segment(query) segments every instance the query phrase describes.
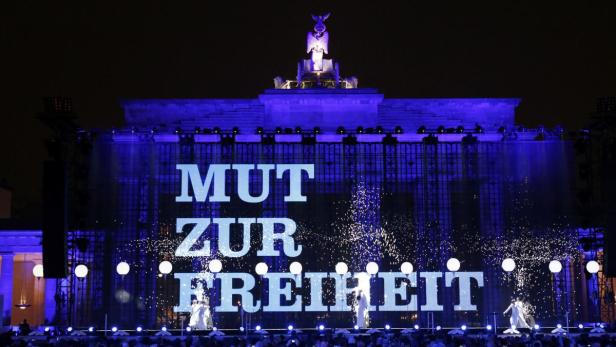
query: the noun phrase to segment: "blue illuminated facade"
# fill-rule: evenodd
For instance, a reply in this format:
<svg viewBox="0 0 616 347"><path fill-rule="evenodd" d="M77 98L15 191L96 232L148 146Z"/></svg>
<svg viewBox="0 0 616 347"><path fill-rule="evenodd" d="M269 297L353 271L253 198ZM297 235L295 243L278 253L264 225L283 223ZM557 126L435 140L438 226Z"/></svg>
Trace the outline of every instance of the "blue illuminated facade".
<svg viewBox="0 0 616 347"><path fill-rule="evenodd" d="M217 229L209 228L204 236L212 241L212 258L178 258L173 254L183 236L176 232L176 218L259 217L289 217L297 223L296 239L305 248L300 258L259 257L253 252L241 259L223 259L223 272L253 272L255 263L265 261L271 272L289 272L289 262L301 261L304 271L329 273L333 277L336 263L344 260L352 273L363 272L368 261L378 262L380 272L399 272L401 262L411 262L415 272L435 272L455 277L445 265L452 256L460 260L461 270L483 273L483 286L472 283L472 302L478 310L455 311L461 295L452 287L441 287L436 297L441 311L370 312L370 326L406 328L418 323L421 327L486 326L508 327L509 323L501 314L514 296L532 304L532 316L542 325L571 322L598 322L605 318L600 313L600 275L584 272L586 261L600 257L600 247L585 247L578 241L583 238L598 239L595 228L581 229L576 204L576 152L562 129L525 129L514 125L518 98L389 98L372 88L358 88L357 78L340 78L338 63L326 58L328 37L323 23L328 16L322 16L307 44L312 58L299 61L296 80L274 79L274 86L253 99L135 99L121 101L125 120L123 128L92 132L87 168L87 206L80 206L88 218L82 229L69 231L69 243L86 245L71 248L69 267L84 263L90 268L87 278L78 280L72 275L56 282L55 323L82 328L93 324L102 329L105 320L124 329L186 326L188 314L174 312L181 288L173 273L206 272L208 261L216 257ZM211 164L314 164L314 179L301 182L308 201L302 204L285 202L290 178L271 179L269 198L260 204L247 204L232 197L231 203L176 203L181 179L176 164L196 164L203 173ZM236 328L249 320L266 328L285 328L290 322L301 328L315 327L318 323L349 328L354 324L351 312L334 312L337 301L333 280L323 286L323 304L330 308L325 312L259 312L249 315L214 312L214 325L223 328ZM378 275L371 279L371 300L378 305L384 301L384 283ZM407 291L417 296L418 307L426 303L425 281L419 276L419 283ZM206 292L215 308L223 294L216 282ZM266 279L260 278L252 293L256 298L267 298ZM250 176L251 193L258 194L262 183L260 175ZM162 260L172 261L173 272L164 276L157 268ZM500 265L505 257L515 259L516 269L509 274ZM131 272L122 276L116 273L116 263L128 262ZM548 262L559 259L563 268L560 273L550 273ZM226 191L237 191L233 174L226 178ZM293 291L307 297L307 280ZM0 289L5 292L11 289L3 283ZM236 247L241 240L231 239Z"/></svg>
<svg viewBox="0 0 616 347"><path fill-rule="evenodd" d="M583 255L567 245L553 249L553 259L562 259L565 271L552 277L546 263L528 262L528 267L537 267L519 279L502 271L500 261L506 256L521 258L529 254L515 254L524 242L550 242L563 237L577 242L576 216L573 210L574 158L571 142L562 139L562 131L515 129L514 116L519 99L387 99L373 89L338 89L270 90L255 99L123 100L127 126L98 135L94 145L91 170L92 222L99 226L88 233L101 246L76 256L75 262L87 261L93 268L81 307L89 307L82 324L106 311L115 323L139 322L145 326L181 325L182 314L173 313L172 306L177 305L178 281L156 276L159 261L173 258L173 246L177 246L176 217L256 216L293 218L308 235L301 260L306 270L332 272L336 261L345 260L352 271L362 271L367 261L379 261L382 271L398 271L401 261L411 261L417 271L447 271L444 264L451 256L462 260L462 271L483 271L485 282L472 297L479 311L459 312L452 310L458 299L453 291L445 290L438 295L444 311L434 313L434 319L442 325L481 324L494 320L492 313L504 309L512 296L524 296L536 307L535 318L549 323L563 320L565 311L571 311L571 319L598 320L598 311L592 308L592 283L582 289ZM272 182L271 199L255 206L238 203L179 205L173 200L179 191L178 163L197 163L204 173L210 163L315 163L315 180L304 184L309 207L283 203L285 184ZM312 241L344 229L346 224L361 228L370 242L364 257L355 257L352 249L321 248ZM351 327L352 317L328 313L275 314L257 313L254 319L279 327L292 320L305 327L315 321L343 322ZM386 321L401 327L416 322L426 325L431 317L429 312L388 313L376 312L371 316L375 325ZM198 259L190 261L174 259L174 271L205 271L204 262ZM396 238L397 247L386 246L369 234L382 227ZM215 314L215 325L232 327L240 324L239 314ZM227 271L253 271L257 257L224 266ZM271 271L288 271L289 258L266 258ZM136 270L123 277L116 275L114 264L126 260ZM385 294L376 282L373 297ZM235 189L233 180L228 181L229 192ZM214 287L209 293L213 298L219 295ZM499 315L497 325L508 324ZM259 177L253 177L250 182L260 185ZM419 303L426 299L417 291ZM335 297L325 302L335 306ZM215 230L207 236L216 239ZM89 297L100 294L100 301Z"/></svg>

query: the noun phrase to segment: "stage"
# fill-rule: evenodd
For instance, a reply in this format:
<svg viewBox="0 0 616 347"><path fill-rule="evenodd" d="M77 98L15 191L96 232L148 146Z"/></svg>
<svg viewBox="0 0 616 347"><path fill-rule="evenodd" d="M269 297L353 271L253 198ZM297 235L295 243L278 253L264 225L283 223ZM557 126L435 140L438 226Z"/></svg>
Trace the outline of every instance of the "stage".
<svg viewBox="0 0 616 347"><path fill-rule="evenodd" d="M597 333L591 333L589 329L580 329L576 327L569 327L570 332L562 333L549 333L557 327L545 327L535 330L531 330L518 334L500 334L506 327L498 327L496 335L492 329L470 327L459 333L462 328L418 329L383 328L370 330L362 329L332 329L326 328L320 329L316 327L290 330L280 329L242 331L238 330L224 329L213 331L184 331L168 329L165 334L161 334L161 330L129 330L113 331L109 330L83 331L84 336L74 332L75 335L61 335L57 336L55 331L49 330L46 335L36 336L20 336L13 339L32 343L47 341L53 344L72 341L87 343L105 341L154 343L164 341L171 343L175 341L191 341L198 340L203 343L214 342L226 344L247 343L254 345L258 343L272 343L276 345L309 345L319 342L342 345L343 344L353 345L361 341L379 343L396 343L407 344L414 340L421 345L438 340L445 342L452 341L460 341L486 342L496 340L505 340L513 342L523 342L532 343L536 341L546 342L552 340L574 340L578 343L585 341L616 340L616 333L609 332Z"/></svg>

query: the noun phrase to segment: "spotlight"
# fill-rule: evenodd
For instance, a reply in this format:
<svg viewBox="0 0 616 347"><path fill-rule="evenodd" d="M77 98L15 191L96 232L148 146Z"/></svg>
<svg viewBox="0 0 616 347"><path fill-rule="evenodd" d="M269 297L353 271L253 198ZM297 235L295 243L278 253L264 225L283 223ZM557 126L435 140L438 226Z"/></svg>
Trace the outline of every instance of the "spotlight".
<svg viewBox="0 0 616 347"><path fill-rule="evenodd" d="M337 128L336 133L339 134L345 134L345 132L346 132L344 127L341 126Z"/></svg>
<svg viewBox="0 0 616 347"><path fill-rule="evenodd" d="M256 325L255 329L256 331L260 331L261 330L261 326L260 325Z"/></svg>
<svg viewBox="0 0 616 347"><path fill-rule="evenodd" d="M68 331L69 333L73 331L73 328L69 326L67 329L67 333Z"/></svg>
<svg viewBox="0 0 616 347"><path fill-rule="evenodd" d="M213 331L217 331L218 330L217 327L213 327L212 330Z"/></svg>
<svg viewBox="0 0 616 347"><path fill-rule="evenodd" d="M478 123L475 128L475 132L478 133L483 133L484 131L483 127L481 127Z"/></svg>
<svg viewBox="0 0 616 347"><path fill-rule="evenodd" d="M533 328L535 329L533 330L540 330L540 326L538 324L534 324Z"/></svg>
<svg viewBox="0 0 616 347"><path fill-rule="evenodd" d="M486 326L486 330L489 331L493 330L491 329L493 328L491 324L489 324Z"/></svg>
<svg viewBox="0 0 616 347"><path fill-rule="evenodd" d="M88 332L91 332L89 333L94 332L94 326L93 328L92 326L88 328Z"/></svg>
<svg viewBox="0 0 616 347"><path fill-rule="evenodd" d="M292 331L294 329L293 325L288 325L287 329L290 331Z"/></svg>
<svg viewBox="0 0 616 347"><path fill-rule="evenodd" d="M174 133L177 134L178 134L182 133L182 129L180 127L176 127Z"/></svg>
<svg viewBox="0 0 616 347"><path fill-rule="evenodd" d="M161 329L161 331L167 332L165 331L167 331L167 327L165 326L164 325Z"/></svg>
<svg viewBox="0 0 616 347"><path fill-rule="evenodd" d="M420 126L417 131L418 134L422 134L426 133L426 129L427 130L425 126Z"/></svg>
<svg viewBox="0 0 616 347"><path fill-rule="evenodd" d="M385 327L386 330L389 330L391 328L389 324L386 324Z"/></svg>
<svg viewBox="0 0 616 347"><path fill-rule="evenodd" d="M239 127L233 127L232 129L232 133L235 135L239 133Z"/></svg>
<svg viewBox="0 0 616 347"><path fill-rule="evenodd" d="M116 332L118 331L118 328L115 326L114 325L111 329L111 331L115 333Z"/></svg>
<svg viewBox="0 0 616 347"><path fill-rule="evenodd" d="M467 327L464 323L461 327L461 330L466 331Z"/></svg>
<svg viewBox="0 0 616 347"><path fill-rule="evenodd" d="M415 330L419 330L419 325L417 324L415 324L414 327Z"/></svg>
<svg viewBox="0 0 616 347"><path fill-rule="evenodd" d="M394 130L395 133L398 134L402 134L403 132L403 130L401 126L396 126Z"/></svg>
<svg viewBox="0 0 616 347"><path fill-rule="evenodd" d="M584 325L580 323L579 325L578 323L578 328L581 329L585 328L584 327Z"/></svg>
<svg viewBox="0 0 616 347"><path fill-rule="evenodd" d="M325 327L324 326L323 324L322 324L318 326L318 330L323 331Z"/></svg>
<svg viewBox="0 0 616 347"><path fill-rule="evenodd" d="M443 134L445 131L445 127L441 125L441 127L440 125L437 129L437 131L439 134Z"/></svg>
<svg viewBox="0 0 616 347"><path fill-rule="evenodd" d="M456 129L456 133L460 134L464 132L464 127L462 126L458 126Z"/></svg>
<svg viewBox="0 0 616 347"><path fill-rule="evenodd" d="M221 131L219 127L214 127L213 129L213 133L215 134L219 134Z"/></svg>
<svg viewBox="0 0 616 347"><path fill-rule="evenodd" d="M245 330L243 326L242 326L239 328L240 332L244 332L244 330Z"/></svg>
<svg viewBox="0 0 616 347"><path fill-rule="evenodd" d="M437 325L436 327L436 331L440 331L442 329L440 325Z"/></svg>
<svg viewBox="0 0 616 347"><path fill-rule="evenodd" d="M354 325L354 330L359 330L359 326L358 325Z"/></svg>
<svg viewBox="0 0 616 347"><path fill-rule="evenodd" d="M295 130L294 128L296 134L300 134L302 131L301 127L297 126L296 128L295 126Z"/></svg>
<svg viewBox="0 0 616 347"><path fill-rule="evenodd" d="M557 323L557 328L560 329L562 329L562 325L559 323L558 325Z"/></svg>
<svg viewBox="0 0 616 347"><path fill-rule="evenodd" d="M383 130L382 126L377 126L375 129L377 134L382 134L384 130Z"/></svg>
<svg viewBox="0 0 616 347"><path fill-rule="evenodd" d="M314 127L313 129L313 133L316 134L320 134L321 132L321 131L320 127Z"/></svg>
<svg viewBox="0 0 616 347"><path fill-rule="evenodd" d="M502 126L498 128L498 133L504 134L506 130L507 129L503 126Z"/></svg>
<svg viewBox="0 0 616 347"><path fill-rule="evenodd" d="M139 325L136 329L137 332L142 332L143 328L140 326Z"/></svg>
<svg viewBox="0 0 616 347"><path fill-rule="evenodd" d="M201 132L201 128L199 127L195 127L194 133L195 132L196 134L200 134Z"/></svg>
<svg viewBox="0 0 616 347"><path fill-rule="evenodd" d="M256 132L258 134L263 134L264 130L263 131L263 127L257 127Z"/></svg>
<svg viewBox="0 0 616 347"><path fill-rule="evenodd" d="M280 127L276 127L275 129L275 133L277 134L281 134L282 132L282 128Z"/></svg>
<svg viewBox="0 0 616 347"><path fill-rule="evenodd" d="M48 326L44 328L45 333L46 332L49 332L50 330L50 326L49 328Z"/></svg>
<svg viewBox="0 0 616 347"><path fill-rule="evenodd" d="M362 126L358 126L356 132L359 134L363 134L364 132L364 128Z"/></svg>
<svg viewBox="0 0 616 347"><path fill-rule="evenodd" d="M191 332L192 330L193 329L189 326L187 327L186 328L186 332Z"/></svg>

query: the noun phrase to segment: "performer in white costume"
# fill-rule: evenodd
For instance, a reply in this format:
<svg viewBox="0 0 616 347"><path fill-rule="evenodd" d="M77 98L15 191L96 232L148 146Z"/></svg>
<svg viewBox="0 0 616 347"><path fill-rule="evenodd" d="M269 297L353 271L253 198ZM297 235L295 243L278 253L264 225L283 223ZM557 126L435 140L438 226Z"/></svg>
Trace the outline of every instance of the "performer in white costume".
<svg viewBox="0 0 616 347"><path fill-rule="evenodd" d="M356 325L360 328L365 328L368 326L369 316L369 309L368 298L365 292L361 289L359 289L356 298L357 298L355 311L356 313Z"/></svg>
<svg viewBox="0 0 616 347"><path fill-rule="evenodd" d="M197 329L197 325L199 320L199 315L200 305L197 300L193 300L192 302L191 309L191 313L189 322L189 326L193 329Z"/></svg>
<svg viewBox="0 0 616 347"><path fill-rule="evenodd" d="M503 313L504 315L511 310L510 324L510 328L504 331L504 333L519 333L518 328L524 328L526 329L530 328L529 326L524 318L524 306L523 302L518 299L514 299L508 307Z"/></svg>
<svg viewBox="0 0 616 347"><path fill-rule="evenodd" d="M209 298L205 296L205 294L202 285L199 283L195 291L195 294L197 299L193 301L191 308L191 314L189 322L189 326L193 329L198 330L204 330L209 329L213 326L209 304Z"/></svg>
<svg viewBox="0 0 616 347"><path fill-rule="evenodd" d="M202 314L201 317L202 321L204 325L206 330L212 329L213 325L213 321L209 302L209 297L204 297Z"/></svg>

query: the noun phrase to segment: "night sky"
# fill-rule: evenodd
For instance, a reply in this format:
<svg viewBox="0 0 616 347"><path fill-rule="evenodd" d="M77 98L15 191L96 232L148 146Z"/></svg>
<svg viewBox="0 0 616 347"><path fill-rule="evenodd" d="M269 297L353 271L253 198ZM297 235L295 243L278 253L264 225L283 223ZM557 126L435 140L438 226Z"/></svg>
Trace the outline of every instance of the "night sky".
<svg viewBox="0 0 616 347"><path fill-rule="evenodd" d="M312 27L311 13L332 12L326 23L330 36L330 56L339 61L343 76L358 76L361 87L376 87L388 97L519 97L523 99L517 115L518 123L529 127L562 125L569 129L579 129L593 110L596 96L616 96L616 2L493 1L480 4L463 1L328 1L289 1L280 2L198 1L127 1L118 3L85 1L77 6L63 5L61 1L5 1L0 8L2 85L2 135L0 139L0 179L5 178L14 191L16 212L35 211L40 198L41 167L46 155L42 140L49 134L34 116L42 110L41 98L45 96L68 96L73 98L80 125L86 128L105 128L122 125L122 114L117 102L121 98L253 98L271 85L274 76L294 77L297 61L305 56L305 35Z"/></svg>

